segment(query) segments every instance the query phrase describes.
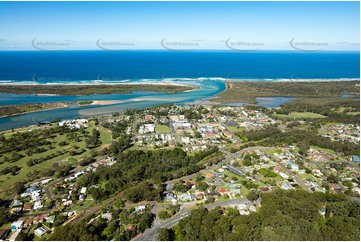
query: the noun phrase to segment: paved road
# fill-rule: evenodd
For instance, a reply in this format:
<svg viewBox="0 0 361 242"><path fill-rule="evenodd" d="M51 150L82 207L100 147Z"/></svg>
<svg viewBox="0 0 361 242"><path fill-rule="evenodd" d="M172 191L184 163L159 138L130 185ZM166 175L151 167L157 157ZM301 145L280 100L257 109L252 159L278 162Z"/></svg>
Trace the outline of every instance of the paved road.
<svg viewBox="0 0 361 242"><path fill-rule="evenodd" d="M12 202L12 201L17 194L15 191L14 193L11 193L13 194L9 197L8 201Z"/></svg>
<svg viewBox="0 0 361 242"><path fill-rule="evenodd" d="M16 237L19 235L22 230L23 229L19 229L17 230L11 234L11 238L10 236L9 241L15 241Z"/></svg>
<svg viewBox="0 0 361 242"><path fill-rule="evenodd" d="M330 176L330 173L323 168L318 162L314 162L314 161L310 159L300 155L297 155L300 157L317 166L326 176ZM338 184L343 192L347 190L342 184L339 180L338 183Z"/></svg>
<svg viewBox="0 0 361 242"><path fill-rule="evenodd" d="M256 150L258 149L261 150L265 147L261 147L255 146L256 147L251 147L245 148L235 153L232 153L223 149L218 149L222 152L227 155L229 155L229 157L223 160L219 163L217 164L229 164L230 161L234 159L238 158L244 154L246 152Z"/></svg>
<svg viewBox="0 0 361 242"><path fill-rule="evenodd" d="M54 201L54 199L49 190L49 186L46 186L44 189L46 196L47 194L48 199L51 199L49 200Z"/></svg>
<svg viewBox="0 0 361 242"><path fill-rule="evenodd" d="M183 210L177 214L173 217L166 221L162 221L157 218L154 222L152 228L151 228L147 230L142 234L132 239L132 240L137 241L155 241L156 239L157 233L159 228L170 228L176 225L182 219L186 217L190 214L191 211L185 210ZM212 209L218 206L232 206L237 205L243 203L250 203L249 199L244 198L240 198L240 199L229 200L227 201L216 203L205 205L203 206L208 209Z"/></svg>
<svg viewBox="0 0 361 242"><path fill-rule="evenodd" d="M236 135L235 135L233 131L229 130L227 125L224 123L220 121L218 111L214 109L213 108L213 112L212 112L214 116L227 130L229 132L232 134L233 138L237 140L237 144L240 144L244 142Z"/></svg>
<svg viewBox="0 0 361 242"><path fill-rule="evenodd" d="M229 162L230 160L240 156L241 155L245 152L254 150L258 150L257 149L264 152L264 153L269 155L274 161L278 163L282 170L295 180L302 188L309 192L311 192L311 189L296 175L292 172L280 162L278 158L274 156L271 152L271 149L273 149L273 147L263 147L259 146L261 147L251 147L243 149L235 153L231 153L225 150L219 150L226 154L231 156L223 161L222 162L223 164Z"/></svg>
<svg viewBox="0 0 361 242"><path fill-rule="evenodd" d="M169 120L169 126L171 129L172 134L174 135L175 141L176 144L180 144L182 143L177 133L176 132L175 128L172 122L172 121Z"/></svg>
<svg viewBox="0 0 361 242"><path fill-rule="evenodd" d="M274 161L278 163L278 164L285 173L292 178L304 189L309 192L313 192L312 191L309 186L308 186L296 175L280 162L278 158L272 154L271 149L273 148L267 148L263 147L259 150L261 150L266 153L273 158Z"/></svg>
<svg viewBox="0 0 361 242"><path fill-rule="evenodd" d="M133 128L133 138L135 139L137 136L137 126L139 115L134 115Z"/></svg>

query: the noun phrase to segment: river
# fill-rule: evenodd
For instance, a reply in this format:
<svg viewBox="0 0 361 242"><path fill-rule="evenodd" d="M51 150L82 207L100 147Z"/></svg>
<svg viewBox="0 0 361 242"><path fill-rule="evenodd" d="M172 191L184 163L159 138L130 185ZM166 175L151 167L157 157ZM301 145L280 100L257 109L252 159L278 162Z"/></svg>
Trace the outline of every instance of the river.
<svg viewBox="0 0 361 242"><path fill-rule="evenodd" d="M25 94L18 94L0 93L0 105L8 105L32 103L65 102L71 102L89 100L113 100L119 102L115 104L105 105L92 105L84 106L72 105L68 107L55 109L32 112L4 118L0 118L0 130L6 130L35 124L39 122L48 122L57 118L64 119L70 119L82 116L86 117L117 112L122 112L128 109L141 109L166 104L173 104L184 105L199 100L203 100L222 92L227 88L222 80L206 79L196 80L178 80L174 80L173 83L180 83L195 86L197 89L190 91L169 94L157 92L135 92L127 94L90 95L88 96L41 96Z"/></svg>

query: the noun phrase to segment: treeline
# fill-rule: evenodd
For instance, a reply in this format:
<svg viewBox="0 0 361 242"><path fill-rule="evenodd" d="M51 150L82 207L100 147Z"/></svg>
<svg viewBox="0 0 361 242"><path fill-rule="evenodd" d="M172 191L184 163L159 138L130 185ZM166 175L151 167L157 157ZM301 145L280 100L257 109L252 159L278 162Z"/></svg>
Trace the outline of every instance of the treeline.
<svg viewBox="0 0 361 242"><path fill-rule="evenodd" d="M7 85L2 86L1 92L7 93L28 94L47 94L70 95L81 95L104 94L119 94L130 93L134 91L147 91L162 92L171 93L182 92L188 90L193 90L195 87L185 86L163 85L140 85L122 84L117 85L83 85L80 89L78 85Z"/></svg>
<svg viewBox="0 0 361 242"><path fill-rule="evenodd" d="M99 139L100 135L100 132L98 130L94 129L92 131L92 135L88 136L87 140L86 138L85 141L86 147L91 149L96 147L100 145L101 144L101 140Z"/></svg>
<svg viewBox="0 0 361 242"><path fill-rule="evenodd" d="M21 168L22 167L16 166L12 166L8 167L3 168L5 169L0 170L0 175L6 175L10 173L12 175L16 175L19 170L20 172Z"/></svg>
<svg viewBox="0 0 361 242"><path fill-rule="evenodd" d="M26 112L35 111L39 110L55 108L64 107L66 106L66 103L61 102L58 102L54 103L32 103L19 105L5 106L0 106L0 117L3 117L10 116Z"/></svg>
<svg viewBox="0 0 361 242"><path fill-rule="evenodd" d="M93 241L102 240L101 233L105 228L106 227L106 223L102 223L95 225L97 226L89 225L85 222L81 222L83 223L73 224L75 225L68 224L64 226L58 226L54 231L49 238L50 241Z"/></svg>
<svg viewBox="0 0 361 242"><path fill-rule="evenodd" d="M327 97L337 97L346 94L354 94L359 97L359 87L356 85L359 84L359 79L354 81L340 81L306 82L248 82L244 81L240 82L227 82L227 90L219 94L216 100L223 103L234 102L241 102L256 103L256 98L259 97Z"/></svg>
<svg viewBox="0 0 361 242"><path fill-rule="evenodd" d="M125 120L121 120L115 123L103 123L102 126L111 130L112 134L112 138L115 139L121 136L122 133L123 135L126 131L129 122Z"/></svg>
<svg viewBox="0 0 361 242"><path fill-rule="evenodd" d="M245 141L257 141L273 136L282 134L281 133L281 132L277 127L271 126L269 126L264 129L258 130L251 130L243 132L237 132L236 135Z"/></svg>
<svg viewBox="0 0 361 242"><path fill-rule="evenodd" d="M12 152L17 152L29 149L33 152L37 150L39 146L51 145L51 142L43 138L42 132L36 131L32 131L34 132L27 132L17 133L13 134L10 138L5 138L5 136L1 136L0 139L0 154L8 154ZM42 149L38 151L42 152Z"/></svg>
<svg viewBox="0 0 361 242"><path fill-rule="evenodd" d="M262 203L257 212L252 212L247 216L240 215L237 209L228 208L224 214L219 207L209 211L202 207L192 211L189 216L181 220L176 226L171 229L161 229L158 234L158 240L207 240L219 241L223 240L242 241L248 240L255 241L317 241L344 240L359 241L360 237L360 207L359 203L350 201L344 194L337 195L318 193L311 193L301 190L291 190L289 191L277 190L276 191L262 195ZM319 210L326 207L326 213L323 217Z"/></svg>
<svg viewBox="0 0 361 242"><path fill-rule="evenodd" d="M14 217L14 214L10 213L9 210L6 205L7 202L0 199L0 227L4 224L8 223L8 222L12 221L13 218L11 217Z"/></svg>
<svg viewBox="0 0 361 242"><path fill-rule="evenodd" d="M64 226L58 226L47 240L54 241L99 241L103 240L112 241L129 241L138 234L144 232L148 228L150 228L154 219L154 215L150 211L136 212L132 209L129 210L123 209L112 214L118 216L120 220L115 219L108 223L102 218L97 219L93 224L88 224L84 222L72 225L68 224Z"/></svg>
<svg viewBox="0 0 361 242"><path fill-rule="evenodd" d="M360 112L360 102L352 98L305 98L303 99L297 99L293 101L285 103L278 109L273 110L278 114L289 114L293 112L310 112L320 114L329 117L321 122L333 122L346 123L359 124L360 120L359 115L350 115L346 112ZM342 112L337 111L341 108L345 108L346 109Z"/></svg>
<svg viewBox="0 0 361 242"><path fill-rule="evenodd" d="M250 131L242 132L238 134L241 137L246 137L250 141L258 141L256 145L263 146L274 146L287 144L289 145L296 144L300 149L301 153L310 148L310 146L317 146L323 148L334 150L336 152L341 152L347 155L359 154L359 145L357 144L346 141L341 142L339 141L331 141L329 138L318 135L311 131L305 130L291 130L287 132L277 132L274 127L270 127L262 130ZM254 145L254 143L250 143L247 145L243 146L243 148Z"/></svg>
<svg viewBox="0 0 361 242"><path fill-rule="evenodd" d="M2 134L0 136L0 154L8 154L12 152L18 152L22 151L29 150L30 154L38 152L42 152L45 150L39 150L39 146L51 145L51 142L46 139L53 137L57 134L71 133L72 132L69 127L65 126L58 126L47 129L41 130L40 129L34 130L30 132L20 132L14 133L11 137L7 138Z"/></svg>
<svg viewBox="0 0 361 242"><path fill-rule="evenodd" d="M135 203L146 200L147 201L161 201L162 197L162 194L165 190L163 185L159 184L153 184L145 181L137 184L136 185L129 188L124 192L124 197L131 202Z"/></svg>
<svg viewBox="0 0 361 242"><path fill-rule="evenodd" d="M181 110L180 114L185 116L185 118L189 120L194 119L201 119L202 117L201 113L197 110L190 109L187 109L182 111Z"/></svg>
<svg viewBox="0 0 361 242"><path fill-rule="evenodd" d="M103 184L100 188L93 187L90 191L95 200L99 200L117 192L129 189L124 193L128 199L134 202L144 200L154 200L162 194L163 189L160 184L165 181L177 178L197 172L204 167L196 163L219 150L214 147L191 155L186 154L181 148L175 148L172 150L163 150L145 151L135 150L123 152L118 149L119 153L116 156L118 162L111 167L103 167L98 169L94 172L88 174L81 177L79 183L80 186L89 186ZM141 183L144 181L150 181L147 183Z"/></svg>
<svg viewBox="0 0 361 242"><path fill-rule="evenodd" d="M18 114L23 112L18 108L14 106L0 106L0 117L4 117L13 115Z"/></svg>

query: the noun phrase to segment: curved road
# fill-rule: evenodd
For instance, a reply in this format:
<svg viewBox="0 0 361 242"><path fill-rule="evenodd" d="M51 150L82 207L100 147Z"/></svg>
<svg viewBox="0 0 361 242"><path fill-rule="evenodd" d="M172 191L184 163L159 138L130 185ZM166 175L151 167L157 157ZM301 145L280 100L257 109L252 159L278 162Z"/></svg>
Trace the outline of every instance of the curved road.
<svg viewBox="0 0 361 242"><path fill-rule="evenodd" d="M141 234L131 240L138 241L155 241L156 239L157 233L159 228L170 228L174 226L182 219L186 217L190 214L191 211L187 210L183 210L168 220L164 221L158 220L158 216L153 223L153 226L142 234ZM204 205L205 208L210 209L216 208L218 206L234 206L243 203L250 203L249 199L243 198L238 198L240 199L235 199L212 204Z"/></svg>

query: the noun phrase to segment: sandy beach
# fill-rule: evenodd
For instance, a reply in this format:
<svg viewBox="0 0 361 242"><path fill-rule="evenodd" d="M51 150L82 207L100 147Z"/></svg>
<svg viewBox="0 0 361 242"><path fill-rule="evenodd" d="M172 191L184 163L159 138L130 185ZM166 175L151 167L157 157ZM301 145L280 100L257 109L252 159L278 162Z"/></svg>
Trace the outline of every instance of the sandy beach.
<svg viewBox="0 0 361 242"><path fill-rule="evenodd" d="M41 96L59 96L59 94L43 94L39 93L41 94L36 94L34 95Z"/></svg>
<svg viewBox="0 0 361 242"><path fill-rule="evenodd" d="M115 100L96 100L98 101L94 101L89 105L108 105L122 103L125 101Z"/></svg>

